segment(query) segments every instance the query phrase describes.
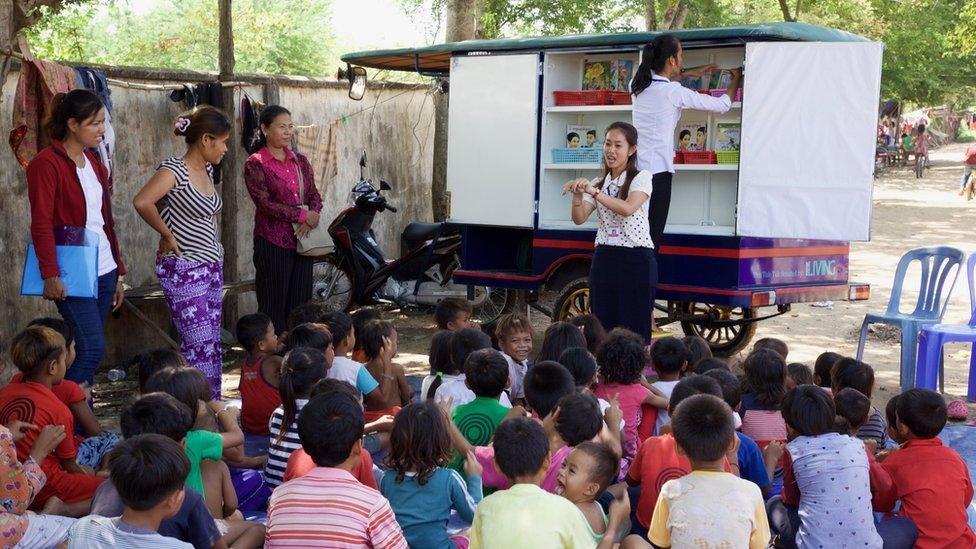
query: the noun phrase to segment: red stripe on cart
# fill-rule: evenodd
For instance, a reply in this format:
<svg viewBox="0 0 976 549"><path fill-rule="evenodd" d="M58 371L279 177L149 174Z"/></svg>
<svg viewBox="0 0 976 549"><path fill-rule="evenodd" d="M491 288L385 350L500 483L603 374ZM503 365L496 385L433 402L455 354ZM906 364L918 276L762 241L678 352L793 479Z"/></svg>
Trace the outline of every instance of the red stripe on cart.
<svg viewBox="0 0 976 549"><path fill-rule="evenodd" d="M543 248L574 249L591 251L595 249L595 245L593 241L558 240L556 239L533 239L533 246Z"/></svg>

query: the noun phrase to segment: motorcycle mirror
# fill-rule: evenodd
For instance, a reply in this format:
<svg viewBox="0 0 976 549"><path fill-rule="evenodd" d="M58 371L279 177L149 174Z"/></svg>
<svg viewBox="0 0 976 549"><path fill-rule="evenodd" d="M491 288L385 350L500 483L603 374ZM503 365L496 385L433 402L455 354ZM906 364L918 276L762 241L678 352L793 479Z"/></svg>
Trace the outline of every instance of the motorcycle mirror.
<svg viewBox="0 0 976 549"><path fill-rule="evenodd" d="M361 168L365 168L367 164L367 154L365 149L364 149L361 156L359 163L359 164Z"/></svg>
<svg viewBox="0 0 976 549"><path fill-rule="evenodd" d="M356 101L362 100L366 91L367 77L365 68L356 66L351 66L347 64L346 69L339 68L337 72L337 80L347 80L349 84L348 95L349 98Z"/></svg>
<svg viewBox="0 0 976 549"><path fill-rule="evenodd" d="M380 190L383 191L388 191L392 190L392 187L385 180L381 180L380 183Z"/></svg>

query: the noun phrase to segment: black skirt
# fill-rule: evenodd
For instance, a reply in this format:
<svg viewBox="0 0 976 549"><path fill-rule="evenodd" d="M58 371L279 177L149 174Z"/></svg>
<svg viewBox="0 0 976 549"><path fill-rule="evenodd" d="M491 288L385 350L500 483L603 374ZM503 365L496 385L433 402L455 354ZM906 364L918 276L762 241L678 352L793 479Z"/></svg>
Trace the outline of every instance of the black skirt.
<svg viewBox="0 0 976 549"><path fill-rule="evenodd" d="M655 250L648 248L633 248L601 245L596 247L589 276L589 285L592 312L608 330L618 327L626 328L636 333L649 342L650 338L652 309L658 281L658 276Z"/></svg>

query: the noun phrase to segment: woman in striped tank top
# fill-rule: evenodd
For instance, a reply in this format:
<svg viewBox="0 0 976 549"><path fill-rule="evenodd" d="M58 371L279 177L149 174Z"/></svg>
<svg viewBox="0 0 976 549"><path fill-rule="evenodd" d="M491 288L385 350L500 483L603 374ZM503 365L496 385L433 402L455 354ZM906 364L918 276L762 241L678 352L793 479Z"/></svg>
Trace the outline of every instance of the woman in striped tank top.
<svg viewBox="0 0 976 549"><path fill-rule="evenodd" d="M134 199L134 205L144 220L161 235L155 269L180 338L181 352L189 364L201 370L209 380L214 400L221 397L222 356L220 338L223 273L223 248L219 240L215 219L222 206L222 200L212 180L213 165L219 163L226 152L232 126L230 121L224 113L210 106L202 106L178 117L175 128L176 135L185 137L188 151L181 157L174 157L163 161L153 176Z"/></svg>

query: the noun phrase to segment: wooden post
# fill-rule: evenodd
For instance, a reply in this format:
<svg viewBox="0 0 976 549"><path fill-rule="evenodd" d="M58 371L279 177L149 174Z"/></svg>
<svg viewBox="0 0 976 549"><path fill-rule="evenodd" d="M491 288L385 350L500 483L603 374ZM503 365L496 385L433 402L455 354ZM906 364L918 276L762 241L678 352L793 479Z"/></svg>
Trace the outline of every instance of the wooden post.
<svg viewBox="0 0 976 549"><path fill-rule="evenodd" d="M235 87L228 86L223 89L223 109L232 121L231 137L227 144L228 150L221 162L221 194L223 205L220 222L221 226L221 241L224 247L224 261L223 265L225 284L240 281L239 257L241 252L238 242L244 225L239 218L239 202L242 198L240 190L242 177L240 138ZM218 54L219 78L227 82L233 78L235 61L232 19L232 0L219 0L219 43ZM223 309L224 326L233 326L238 317L238 297L234 297L225 301Z"/></svg>

